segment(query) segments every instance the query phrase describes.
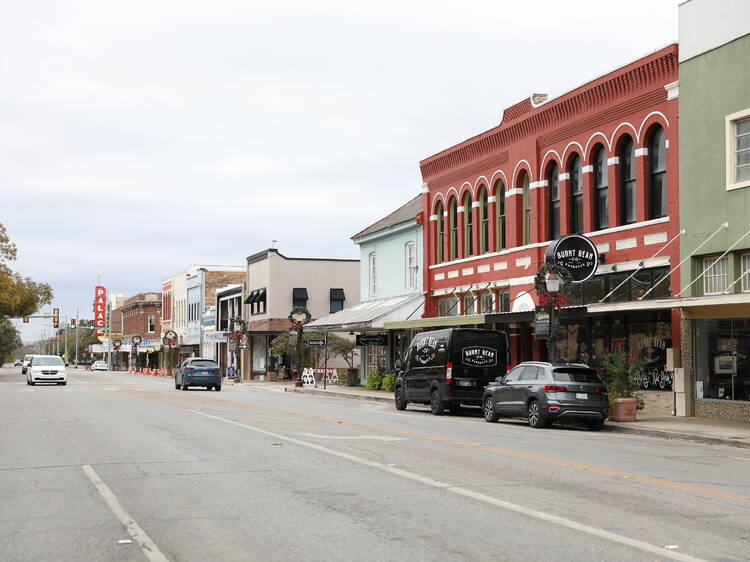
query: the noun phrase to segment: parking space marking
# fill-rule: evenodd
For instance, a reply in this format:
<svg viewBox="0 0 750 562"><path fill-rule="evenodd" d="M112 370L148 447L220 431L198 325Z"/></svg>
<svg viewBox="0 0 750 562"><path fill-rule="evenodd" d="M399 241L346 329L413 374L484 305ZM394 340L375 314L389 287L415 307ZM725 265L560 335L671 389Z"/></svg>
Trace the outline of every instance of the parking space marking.
<svg viewBox="0 0 750 562"><path fill-rule="evenodd" d="M163 554L150 537L140 526L122 505L112 491L101 479L94 469L89 465L82 465L82 469L107 504L115 515L124 526L132 538L139 546L148 560L152 562L168 562L168 558Z"/></svg>
<svg viewBox="0 0 750 562"><path fill-rule="evenodd" d="M665 558L686 562L703 562L701 559L601 529L558 516L532 509L483 494L471 490L435 480L418 474L354 455L284 435L275 433L226 418L202 412L195 412L199 415L256 432L276 439L285 441L323 453L419 482L426 485L443 490L542 520L585 533Z"/></svg>

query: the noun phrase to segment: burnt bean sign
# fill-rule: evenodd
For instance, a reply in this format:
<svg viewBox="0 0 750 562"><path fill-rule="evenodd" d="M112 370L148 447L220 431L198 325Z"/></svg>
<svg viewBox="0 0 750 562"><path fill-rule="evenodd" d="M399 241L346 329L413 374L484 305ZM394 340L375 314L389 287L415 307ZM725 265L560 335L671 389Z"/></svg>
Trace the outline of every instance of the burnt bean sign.
<svg viewBox="0 0 750 562"><path fill-rule="evenodd" d="M599 264L598 252L593 242L585 236L578 234L572 234L552 242L548 247L545 258L546 262L564 267L570 272L573 283L579 283L589 280L595 273Z"/></svg>
<svg viewBox="0 0 750 562"><path fill-rule="evenodd" d="M497 351L492 348L481 346L472 346L462 348L462 362L465 366L488 367L497 365Z"/></svg>

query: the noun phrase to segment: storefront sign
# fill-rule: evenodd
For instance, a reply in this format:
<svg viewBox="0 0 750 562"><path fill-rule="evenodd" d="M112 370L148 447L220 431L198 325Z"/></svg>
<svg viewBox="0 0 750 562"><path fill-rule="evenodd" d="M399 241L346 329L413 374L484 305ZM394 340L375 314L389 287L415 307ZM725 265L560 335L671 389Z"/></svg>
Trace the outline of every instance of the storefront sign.
<svg viewBox="0 0 750 562"><path fill-rule="evenodd" d="M571 274L573 283L579 283L589 280L595 273L599 264L598 252L593 242L585 236L578 234L571 234L551 243L546 252L545 261L566 268Z"/></svg>
<svg viewBox="0 0 750 562"><path fill-rule="evenodd" d="M107 291L105 287L101 286L95 286L94 313L94 335L100 337L105 335L107 326Z"/></svg>
<svg viewBox="0 0 750 562"><path fill-rule="evenodd" d="M133 336L131 339L132 345L137 347L137 346L141 345L142 341L142 340L141 336Z"/></svg>
<svg viewBox="0 0 750 562"><path fill-rule="evenodd" d="M543 308L538 308L535 310L534 321L534 325L535 337L539 339L548 338L550 334L550 314L548 310Z"/></svg>
<svg viewBox="0 0 750 562"><path fill-rule="evenodd" d="M467 366L488 367L497 365L497 351L492 348L480 346L472 346L462 348L462 363Z"/></svg>
<svg viewBox="0 0 750 562"><path fill-rule="evenodd" d="M204 334L204 343L223 343L227 341L228 336L228 332L218 331L205 331Z"/></svg>
<svg viewBox="0 0 750 562"><path fill-rule="evenodd" d="M369 347L370 346L383 346L387 345L387 338L386 334L361 334L356 336L356 345L359 346Z"/></svg>

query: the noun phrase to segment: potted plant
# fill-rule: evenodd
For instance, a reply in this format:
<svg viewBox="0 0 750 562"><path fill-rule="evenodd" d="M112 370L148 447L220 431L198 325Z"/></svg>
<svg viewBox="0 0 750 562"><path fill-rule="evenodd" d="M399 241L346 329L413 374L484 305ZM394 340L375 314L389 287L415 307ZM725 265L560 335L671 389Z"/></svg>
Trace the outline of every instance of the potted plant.
<svg viewBox="0 0 750 562"><path fill-rule="evenodd" d="M636 412L638 408L638 400L633 396L634 388L630 375L630 364L627 354L624 350L616 350L605 354L603 358L603 367L606 375L609 394L609 402L612 409L611 420L621 422L636 421Z"/></svg>

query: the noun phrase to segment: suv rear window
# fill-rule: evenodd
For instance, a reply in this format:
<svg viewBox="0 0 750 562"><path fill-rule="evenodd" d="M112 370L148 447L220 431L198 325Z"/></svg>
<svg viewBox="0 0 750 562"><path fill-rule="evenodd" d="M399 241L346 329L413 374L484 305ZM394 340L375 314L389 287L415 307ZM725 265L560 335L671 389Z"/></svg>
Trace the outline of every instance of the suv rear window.
<svg viewBox="0 0 750 562"><path fill-rule="evenodd" d="M190 366L201 367L217 367L217 363L215 361L209 360L199 360L195 361L191 361Z"/></svg>
<svg viewBox="0 0 750 562"><path fill-rule="evenodd" d="M593 369L573 368L560 368L553 371L553 380L561 382L570 382L593 383L603 383L596 373Z"/></svg>

